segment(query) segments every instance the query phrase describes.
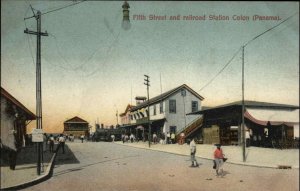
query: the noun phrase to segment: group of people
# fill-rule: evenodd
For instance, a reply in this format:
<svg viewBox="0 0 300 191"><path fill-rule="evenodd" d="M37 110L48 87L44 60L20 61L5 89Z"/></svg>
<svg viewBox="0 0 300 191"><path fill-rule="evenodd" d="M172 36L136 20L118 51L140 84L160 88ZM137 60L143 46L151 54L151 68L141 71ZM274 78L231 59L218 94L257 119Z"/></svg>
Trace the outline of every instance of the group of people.
<svg viewBox="0 0 300 191"><path fill-rule="evenodd" d="M122 134L121 138L123 143L128 142L130 142L132 143L139 140L137 139L136 138L132 133L128 136L127 134Z"/></svg>
<svg viewBox="0 0 300 191"><path fill-rule="evenodd" d="M213 167L216 171L216 176L220 176L223 177L224 175L223 166L225 157L224 159L224 155L225 156L221 148L221 144L215 144L216 148L213 154L214 158L214 165ZM191 167L198 167L199 165L197 161L195 156L196 152L196 146L195 139L192 139L190 143L191 159Z"/></svg>
<svg viewBox="0 0 300 191"><path fill-rule="evenodd" d="M59 143L59 144L57 148L57 150L60 148L62 148L62 152L65 153L64 147L66 139L66 137L62 134L61 133L57 139L54 138L54 137L51 133L48 139L47 143L49 146L49 151L53 153L54 151L55 153L54 146L56 140Z"/></svg>
<svg viewBox="0 0 300 191"><path fill-rule="evenodd" d="M176 133L172 132L173 133L167 132L166 137L166 144L175 144L176 142L175 138L176 138L175 134Z"/></svg>
<svg viewBox="0 0 300 191"><path fill-rule="evenodd" d="M155 132L151 135L153 136L149 139L155 144L159 143L162 144L174 144L176 143L176 139L175 133L169 133L159 135ZM121 140L122 138L123 143L128 142L138 142L140 139L137 137L132 133L130 135L128 134L122 134ZM182 141L183 143L183 139L181 139ZM113 139L113 137L110 138Z"/></svg>

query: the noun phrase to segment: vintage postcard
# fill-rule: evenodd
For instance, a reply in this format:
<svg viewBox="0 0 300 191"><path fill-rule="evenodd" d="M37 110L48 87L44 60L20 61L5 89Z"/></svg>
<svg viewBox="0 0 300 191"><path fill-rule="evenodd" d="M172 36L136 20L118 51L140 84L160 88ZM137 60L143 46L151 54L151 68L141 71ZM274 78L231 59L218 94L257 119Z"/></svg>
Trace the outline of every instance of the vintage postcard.
<svg viewBox="0 0 300 191"><path fill-rule="evenodd" d="M299 2L233 1L95 1L84 0L53 1L1 0L1 190L96 190L121 191L238 190L280 190L299 191Z"/></svg>

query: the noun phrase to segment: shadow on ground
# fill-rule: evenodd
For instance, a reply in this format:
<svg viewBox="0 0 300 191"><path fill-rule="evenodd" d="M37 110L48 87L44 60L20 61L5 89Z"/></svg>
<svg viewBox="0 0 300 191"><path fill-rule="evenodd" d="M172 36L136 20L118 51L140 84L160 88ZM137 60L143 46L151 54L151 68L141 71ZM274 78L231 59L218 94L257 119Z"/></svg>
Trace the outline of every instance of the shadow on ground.
<svg viewBox="0 0 300 191"><path fill-rule="evenodd" d="M70 164L80 163L81 162L77 159L72 151L68 146L69 145L65 145L64 148L65 152L63 154L62 148L58 147L56 150L57 153L55 161L55 165Z"/></svg>
<svg viewBox="0 0 300 191"><path fill-rule="evenodd" d="M16 167L20 166L21 165L36 164L38 160L38 154L36 145L31 145L33 146L28 146L21 148L22 149L18 151L16 157ZM11 160L9 157L9 150L1 149L1 166L6 167L4 166L9 166L9 160ZM54 153L53 153L48 150L45 150L41 156L41 160L45 163L51 162L50 161L51 159Z"/></svg>

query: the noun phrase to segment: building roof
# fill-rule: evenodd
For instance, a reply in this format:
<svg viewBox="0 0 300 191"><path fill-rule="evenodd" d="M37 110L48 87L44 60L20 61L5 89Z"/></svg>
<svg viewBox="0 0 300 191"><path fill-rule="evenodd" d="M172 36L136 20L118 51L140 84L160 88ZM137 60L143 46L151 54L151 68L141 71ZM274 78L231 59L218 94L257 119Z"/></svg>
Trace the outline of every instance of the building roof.
<svg viewBox="0 0 300 191"><path fill-rule="evenodd" d="M135 106L128 104L126 108L124 113L122 113L119 115L120 117L125 116L128 111L133 107Z"/></svg>
<svg viewBox="0 0 300 191"><path fill-rule="evenodd" d="M166 99L167 98L171 96L176 93L182 89L186 89L201 100L205 99L204 98L188 86L185 84L182 85L177 87L166 92L161 94L161 95L154 97L150 99L149 100L149 105L151 105L159 102ZM148 101L146 101L136 106L131 109L131 111L135 111L142 108L146 107L148 105Z"/></svg>
<svg viewBox="0 0 300 191"><path fill-rule="evenodd" d="M88 122L76 116L64 122L65 123L88 123Z"/></svg>
<svg viewBox="0 0 300 191"><path fill-rule="evenodd" d="M266 109L285 110L294 110L299 109L299 106L284 104L272 103L266 102L262 102L245 100L244 103L245 107L251 109ZM202 114L209 111L216 110L229 107L242 107L242 101L238 101L234 102L218 106L214 107L206 107L206 108L199 111L193 112L186 115L189 115Z"/></svg>
<svg viewBox="0 0 300 191"><path fill-rule="evenodd" d="M3 88L1 86L1 98L2 96L4 97L10 102L15 105L24 112L27 119L28 120L34 120L36 119L36 115L33 113L28 109L21 103L15 98L10 94Z"/></svg>
<svg viewBox="0 0 300 191"><path fill-rule="evenodd" d="M258 124L266 126L270 123L270 125L280 125L284 124L289 126L293 126L299 124L299 109L293 110L280 110L260 109L247 109L244 116L250 120Z"/></svg>
<svg viewBox="0 0 300 191"><path fill-rule="evenodd" d="M299 124L299 106L289 105L285 104L269 103L265 102L249 101L245 101L245 108L246 110L244 114L245 118L246 118L255 123L260 125L267 126L269 122L271 126L272 125L280 125L284 124L289 126L293 126ZM222 113L226 114L238 111L242 112L242 101L234 102L227 104L221 105L216 107L203 109L199 111L187 114L188 115L202 114L207 115L214 117L216 113ZM232 117L238 117L236 115Z"/></svg>

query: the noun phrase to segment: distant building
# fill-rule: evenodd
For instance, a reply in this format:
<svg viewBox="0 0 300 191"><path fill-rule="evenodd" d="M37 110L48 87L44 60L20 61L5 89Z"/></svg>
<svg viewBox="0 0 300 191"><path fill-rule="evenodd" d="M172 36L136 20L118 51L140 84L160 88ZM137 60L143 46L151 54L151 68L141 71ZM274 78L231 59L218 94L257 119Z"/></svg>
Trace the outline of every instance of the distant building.
<svg viewBox="0 0 300 191"><path fill-rule="evenodd" d="M186 114L197 111L201 109L201 103L204 98L185 84L170 90L150 99L139 103L137 106L130 108L130 124L126 125L123 125L123 127L128 133L130 132L135 134L141 139L144 132L147 139L149 130L148 125L148 114L150 115L151 134L155 133L160 136L169 132L172 133L172 132L176 134L181 131L199 116L186 116ZM151 111L148 112L148 103L149 105L149 110Z"/></svg>
<svg viewBox="0 0 300 191"><path fill-rule="evenodd" d="M126 125L131 124L130 111L133 106L129 104L128 104L124 112L125 113L122 113L119 115L121 119L121 125Z"/></svg>
<svg viewBox="0 0 300 191"><path fill-rule="evenodd" d="M82 135L86 136L84 137L89 137L89 123L86 121L76 116L64 122L64 129L63 134L71 135L69 134L71 134L78 138L79 137Z"/></svg>

